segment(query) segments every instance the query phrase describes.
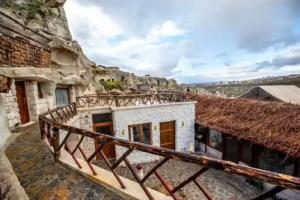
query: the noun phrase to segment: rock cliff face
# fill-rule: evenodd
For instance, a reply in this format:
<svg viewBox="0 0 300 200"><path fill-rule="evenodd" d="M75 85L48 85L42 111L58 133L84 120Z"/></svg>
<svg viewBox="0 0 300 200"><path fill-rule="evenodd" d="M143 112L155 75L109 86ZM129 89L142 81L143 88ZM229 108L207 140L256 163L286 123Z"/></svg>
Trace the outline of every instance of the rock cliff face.
<svg viewBox="0 0 300 200"><path fill-rule="evenodd" d="M62 38L66 40L72 40L64 10L62 6L65 1L61 0L3 0L0 5L2 10L9 15L20 21L27 26L45 34L48 35Z"/></svg>
<svg viewBox="0 0 300 200"><path fill-rule="evenodd" d="M0 3L0 11L5 13L28 27L49 39L48 45L51 50L51 70L53 74L50 78L57 84L83 85L84 89L93 93L98 93L102 92L106 89L110 89L114 88L122 90L133 89L138 89L138 86L147 84L154 85L156 89L171 90L177 89L177 84L175 80L168 80L164 78L159 78L147 76L143 77L138 77L132 73L124 72L115 67L96 66L96 64L88 59L83 52L79 44L73 40L69 29L67 20L63 6L66 0L2 0ZM113 87L103 87L108 85ZM118 87L114 87L117 83Z"/></svg>

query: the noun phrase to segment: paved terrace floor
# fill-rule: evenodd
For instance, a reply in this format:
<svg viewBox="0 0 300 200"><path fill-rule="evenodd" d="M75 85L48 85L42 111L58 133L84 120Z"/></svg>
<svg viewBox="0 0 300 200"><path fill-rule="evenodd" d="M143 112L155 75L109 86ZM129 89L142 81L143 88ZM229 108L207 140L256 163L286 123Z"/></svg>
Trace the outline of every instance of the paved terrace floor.
<svg viewBox="0 0 300 200"><path fill-rule="evenodd" d="M214 200L243 200L250 199L254 197L260 193L256 188L246 182L243 177L241 177L213 169L209 169L197 179L202 186L209 191L212 196ZM159 170L160 174L173 185L177 185L188 177L192 175L203 167L193 164L187 163L180 161L170 160L162 166ZM180 199L187 200L206 200L205 196L204 196L192 182L176 193ZM163 193L168 194L164 188L155 175L151 175L149 179L145 182L147 186ZM124 166L117 167L117 173L120 175L130 179L135 180L132 174L128 168ZM151 162L149 163L143 163L145 173L149 171L159 162ZM104 161L98 160L93 163L103 168L107 168Z"/></svg>
<svg viewBox="0 0 300 200"><path fill-rule="evenodd" d="M60 200L64 200L68 199L73 200L81 200L85 199L92 200L96 199L105 200L121 200L122 198L101 186L97 185L86 179L82 176L71 170L61 164L55 164L51 153L47 146L40 138L39 129L37 124L19 130L20 134L12 144L6 149L6 154L10 161L21 184L24 188L30 199Z"/></svg>

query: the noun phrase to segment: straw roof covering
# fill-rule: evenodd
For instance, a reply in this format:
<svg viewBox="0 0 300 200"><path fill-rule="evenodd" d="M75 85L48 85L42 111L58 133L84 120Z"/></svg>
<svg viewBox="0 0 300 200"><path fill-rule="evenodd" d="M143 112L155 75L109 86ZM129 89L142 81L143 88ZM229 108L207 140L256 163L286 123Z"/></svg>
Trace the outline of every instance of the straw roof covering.
<svg viewBox="0 0 300 200"><path fill-rule="evenodd" d="M192 99L196 101L196 119L199 124L209 127L225 134L234 136L239 139L243 139L253 143L260 144L268 148L283 152L293 157L300 157L300 106L296 105L278 102L266 102L241 98L235 99L229 99L207 96L196 96Z"/></svg>

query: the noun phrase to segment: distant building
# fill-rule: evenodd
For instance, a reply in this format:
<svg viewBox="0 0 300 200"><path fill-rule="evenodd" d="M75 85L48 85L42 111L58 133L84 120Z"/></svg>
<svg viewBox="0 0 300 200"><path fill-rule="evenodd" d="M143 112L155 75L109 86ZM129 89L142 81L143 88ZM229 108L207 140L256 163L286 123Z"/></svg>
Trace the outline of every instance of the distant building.
<svg viewBox="0 0 300 200"><path fill-rule="evenodd" d="M154 84L141 84L139 85L138 86L138 90L141 91L149 92L150 91L156 91L156 88Z"/></svg>
<svg viewBox="0 0 300 200"><path fill-rule="evenodd" d="M254 87L244 94L239 97L245 98L261 100L266 101L279 101L287 103L298 104L300 105L300 90L297 86L291 85L274 85L270 86L260 86Z"/></svg>

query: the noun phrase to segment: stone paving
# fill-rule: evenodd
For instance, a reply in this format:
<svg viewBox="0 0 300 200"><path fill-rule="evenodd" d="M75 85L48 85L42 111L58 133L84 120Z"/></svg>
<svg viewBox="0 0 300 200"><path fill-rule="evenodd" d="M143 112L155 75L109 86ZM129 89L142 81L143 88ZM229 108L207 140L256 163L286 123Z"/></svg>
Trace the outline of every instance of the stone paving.
<svg viewBox="0 0 300 200"><path fill-rule="evenodd" d="M22 186L23 186L30 199L60 200L64 200L68 199L73 200L81 200L85 199L90 200L94 199L109 200L121 200L122 198L102 187L93 183L82 176L58 163L54 163L53 157L45 143L40 138L37 124L21 130L22 134L16 138L16 140L7 148L6 153Z"/></svg>
<svg viewBox="0 0 300 200"><path fill-rule="evenodd" d="M241 200L250 199L260 193L257 189L250 185L245 182L242 177L240 177L220 171L209 169L197 179L200 184L210 192L214 200ZM173 160L170 160L162 166L159 170L160 174L174 186L174 185L178 184L194 173L202 167L196 165ZM181 199L198 200L206 199L205 197L198 189L193 183L190 183L183 188L183 189L176 193ZM154 174L146 181L146 186L167 194L168 194ZM135 180L132 175L128 168L124 166L117 167L117 173L130 179ZM143 163L145 173L148 172L158 162L153 162L149 163ZM95 163L97 165L107 169L103 161L96 160Z"/></svg>

